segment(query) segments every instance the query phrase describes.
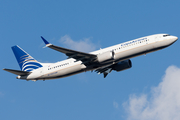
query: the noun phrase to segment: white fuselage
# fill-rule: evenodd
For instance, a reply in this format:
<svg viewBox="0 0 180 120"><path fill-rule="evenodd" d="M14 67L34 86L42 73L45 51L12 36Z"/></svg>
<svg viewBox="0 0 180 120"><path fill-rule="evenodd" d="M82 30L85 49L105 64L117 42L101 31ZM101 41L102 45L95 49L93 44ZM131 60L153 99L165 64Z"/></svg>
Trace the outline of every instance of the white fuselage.
<svg viewBox="0 0 180 120"><path fill-rule="evenodd" d="M110 63L96 65L96 67L89 67L85 65L80 61L76 61L76 60L72 58L68 59L55 63L47 63L42 65L44 66L40 68L33 71L32 72L32 73L25 78L28 80L43 80L60 78L65 77L79 73L86 71L95 70L95 69L103 67L117 63L137 56L145 54L162 49L174 43L178 38L174 36L172 36L165 34L155 34L157 35L153 35L140 38L126 42L116 45L106 48L95 51L90 53L90 54L94 54L96 55L101 54L105 52L112 51L114 51L115 54L114 61L108 62ZM16 78L22 79L24 78L19 76Z"/></svg>

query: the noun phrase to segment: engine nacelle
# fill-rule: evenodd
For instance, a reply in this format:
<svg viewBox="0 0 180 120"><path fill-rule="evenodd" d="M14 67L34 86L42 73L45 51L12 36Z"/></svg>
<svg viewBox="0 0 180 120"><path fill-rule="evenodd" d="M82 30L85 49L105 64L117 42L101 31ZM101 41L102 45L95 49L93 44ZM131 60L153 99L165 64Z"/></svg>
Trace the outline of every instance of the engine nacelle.
<svg viewBox="0 0 180 120"><path fill-rule="evenodd" d="M131 60L127 59L129 60L122 61L113 65L112 68L114 70L118 72L124 70L131 68L132 66Z"/></svg>
<svg viewBox="0 0 180 120"><path fill-rule="evenodd" d="M107 51L109 52L105 52L101 54L98 54L97 56L97 60L100 64L101 63L114 60L114 55L115 55L113 51Z"/></svg>

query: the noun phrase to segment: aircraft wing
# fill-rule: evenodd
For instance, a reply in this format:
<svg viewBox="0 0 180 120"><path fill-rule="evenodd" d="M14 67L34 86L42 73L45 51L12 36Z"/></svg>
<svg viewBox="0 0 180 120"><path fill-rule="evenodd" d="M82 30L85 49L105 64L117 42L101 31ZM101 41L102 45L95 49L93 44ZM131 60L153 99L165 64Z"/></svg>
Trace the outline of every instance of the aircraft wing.
<svg viewBox="0 0 180 120"><path fill-rule="evenodd" d="M2 69L4 70L17 75L27 75L31 73L32 72L23 71L10 69Z"/></svg>
<svg viewBox="0 0 180 120"><path fill-rule="evenodd" d="M105 78L112 70L112 66L110 66L112 65L101 68L96 69L95 72L97 72L99 74L103 73L104 77Z"/></svg>
<svg viewBox="0 0 180 120"><path fill-rule="evenodd" d="M61 52L65 54L70 58L73 58L77 60L81 60L83 62L90 62L94 60L94 58L95 60L97 56L96 55L83 52L78 51L65 48L57 46L51 44L41 36L41 37L46 45L48 47L57 51Z"/></svg>

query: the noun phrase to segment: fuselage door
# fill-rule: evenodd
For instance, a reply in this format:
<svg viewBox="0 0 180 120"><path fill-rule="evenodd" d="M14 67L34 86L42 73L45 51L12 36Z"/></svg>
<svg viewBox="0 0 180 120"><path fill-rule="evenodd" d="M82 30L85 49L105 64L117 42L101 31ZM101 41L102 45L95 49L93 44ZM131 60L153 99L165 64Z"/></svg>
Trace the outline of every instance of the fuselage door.
<svg viewBox="0 0 180 120"><path fill-rule="evenodd" d="M158 42L159 41L159 37L157 36L155 36L155 42Z"/></svg>
<svg viewBox="0 0 180 120"><path fill-rule="evenodd" d="M43 67L42 67L40 68L39 69L40 75L43 76Z"/></svg>

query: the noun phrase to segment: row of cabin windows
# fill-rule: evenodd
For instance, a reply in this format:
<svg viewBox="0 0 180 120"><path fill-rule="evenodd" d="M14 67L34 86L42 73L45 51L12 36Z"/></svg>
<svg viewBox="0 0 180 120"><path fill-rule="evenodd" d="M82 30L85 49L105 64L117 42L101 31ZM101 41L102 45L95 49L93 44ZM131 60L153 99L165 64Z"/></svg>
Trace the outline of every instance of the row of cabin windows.
<svg viewBox="0 0 180 120"><path fill-rule="evenodd" d="M69 64L70 63L65 63L63 64L49 68L47 69L49 70L53 69L64 66Z"/></svg>
<svg viewBox="0 0 180 120"><path fill-rule="evenodd" d="M136 42L132 44L125 45L116 49L114 49L115 51L119 49L123 48L137 44L142 43L149 41L149 39L147 39L145 40Z"/></svg>

